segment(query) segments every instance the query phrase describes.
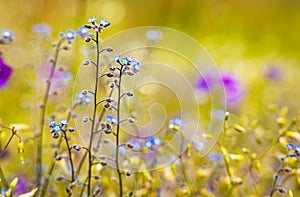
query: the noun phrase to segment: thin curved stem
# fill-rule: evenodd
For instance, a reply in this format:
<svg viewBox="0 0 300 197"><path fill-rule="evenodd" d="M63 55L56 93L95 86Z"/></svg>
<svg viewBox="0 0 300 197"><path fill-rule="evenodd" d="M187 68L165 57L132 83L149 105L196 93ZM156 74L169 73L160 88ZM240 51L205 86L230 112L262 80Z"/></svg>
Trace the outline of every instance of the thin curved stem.
<svg viewBox="0 0 300 197"><path fill-rule="evenodd" d="M57 143L57 151L55 151L53 156L52 161L48 169L46 178L45 179L44 183L39 196L42 197L44 196L47 190L50 180L51 177L56 163L55 159L58 155L62 142L62 137L60 137L58 142ZM71 117L71 113L68 113L67 122L69 122ZM77 106L77 104L75 104L72 108L73 111ZM71 163L71 156L69 153L70 161ZM73 179L72 183L74 181Z"/></svg>
<svg viewBox="0 0 300 197"><path fill-rule="evenodd" d="M189 196L193 196L194 194L194 190L192 186L191 182L187 174L186 169L184 165L183 158L182 158L184 154L185 151L183 151L184 145L184 137L182 133L181 134L182 142L180 147L181 147L180 153L182 153L177 157L179 157L180 165L181 172L186 183L187 184L190 191L190 192Z"/></svg>
<svg viewBox="0 0 300 197"><path fill-rule="evenodd" d="M95 76L94 95L94 99L93 118L90 134L90 138L89 145L88 150L89 148L89 157L88 174L87 193L88 196L90 196L91 190L91 184L92 166L92 159L90 151L92 150L92 145L94 132L95 122L97 110L97 97L98 87L98 83L99 77L98 79L99 73L99 63L100 57L99 50L100 52L99 39L99 34L100 33L96 32L96 37L95 41L97 50L96 59L96 69Z"/></svg>
<svg viewBox="0 0 300 197"><path fill-rule="evenodd" d="M0 186L1 189L1 185L2 183L4 187L7 188L9 187L9 185L6 179L2 169L0 164L0 180L1 178L0 182L1 183Z"/></svg>
<svg viewBox="0 0 300 197"><path fill-rule="evenodd" d="M54 62L53 62L46 88L45 95L44 95L41 109L43 110L41 112L40 129L37 142L37 152L36 169L36 173L37 187L41 187L40 186L42 182L42 168L41 170L42 162L42 149L43 141L44 127L46 112L48 100L52 82L54 77L55 69L57 64L60 48L65 39L63 37L58 43L56 47L54 58Z"/></svg>
<svg viewBox="0 0 300 197"><path fill-rule="evenodd" d="M258 160L260 160L264 158L267 154L273 147L278 141L281 137L285 135L285 134L297 123L293 121L285 128L283 128L279 130L279 134L275 137L271 143L262 153L258 158Z"/></svg>
<svg viewBox="0 0 300 197"><path fill-rule="evenodd" d="M121 90L122 74L123 66L121 65L119 78L118 91L118 96L117 113L117 118L118 122L116 132L116 165L119 181L119 196L122 197L123 195L122 177L122 175L119 164L119 153L120 135L120 110L121 94Z"/></svg>
<svg viewBox="0 0 300 197"><path fill-rule="evenodd" d="M67 147L68 151L69 160L71 168L71 183L74 182L75 179L74 168L72 157L71 149L69 143L67 136L67 132L65 131L63 131L64 135L65 142Z"/></svg>
<svg viewBox="0 0 300 197"><path fill-rule="evenodd" d="M42 197L45 196L50 180L52 174L56 163L55 159L58 155L58 150L60 149L62 141L62 137L60 137L58 142L57 145L57 151L55 151L53 156L52 161L48 169L47 175L44 182L43 187L41 188L40 195L38 196Z"/></svg>

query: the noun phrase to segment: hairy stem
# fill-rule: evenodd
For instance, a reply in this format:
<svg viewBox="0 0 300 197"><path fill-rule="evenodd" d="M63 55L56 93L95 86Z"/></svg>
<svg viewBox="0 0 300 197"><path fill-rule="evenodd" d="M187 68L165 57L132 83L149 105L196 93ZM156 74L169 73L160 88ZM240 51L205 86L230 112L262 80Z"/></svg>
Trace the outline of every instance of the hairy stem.
<svg viewBox="0 0 300 197"><path fill-rule="evenodd" d="M121 93L121 89L122 73L123 67L121 64L120 72L118 88L118 96L117 113L117 119L118 121L116 133L116 157L115 162L116 160L116 165L119 181L119 196L122 197L123 195L122 178L122 174L119 165L119 152L120 134L120 111Z"/></svg>
<svg viewBox="0 0 300 197"><path fill-rule="evenodd" d="M65 39L63 37L58 43L55 50L54 60L51 69L49 79L47 80L47 84L46 89L41 108L42 111L41 112L40 129L39 134L37 140L37 151L36 170L36 174L37 186L40 187L42 182L42 168L41 170L42 162L42 152L43 138L44 128L45 118L48 100L52 82L53 80L54 75L60 49L61 46Z"/></svg>
<svg viewBox="0 0 300 197"><path fill-rule="evenodd" d="M97 106L97 98L99 74L99 61L100 57L99 50L100 52L99 39L99 34L100 33L96 32L96 37L95 41L97 50L96 57L96 69L95 76L94 95L94 104L93 113L92 124L90 134L89 148L88 146L89 152L89 157L88 174L87 193L88 196L90 196L91 190L91 184L92 166L92 159L91 154L93 138L95 124L96 120Z"/></svg>
<svg viewBox="0 0 300 197"><path fill-rule="evenodd" d="M71 148L69 144L69 141L67 137L67 132L65 131L63 131L64 135L65 142L68 150L68 155L71 168L71 183L74 182L75 178L74 169L73 161L72 159Z"/></svg>

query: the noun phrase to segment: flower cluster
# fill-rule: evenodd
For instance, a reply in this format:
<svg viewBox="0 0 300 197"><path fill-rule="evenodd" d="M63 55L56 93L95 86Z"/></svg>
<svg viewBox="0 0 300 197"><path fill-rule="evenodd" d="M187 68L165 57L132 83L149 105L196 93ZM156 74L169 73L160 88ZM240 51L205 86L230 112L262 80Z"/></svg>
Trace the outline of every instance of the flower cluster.
<svg viewBox="0 0 300 197"><path fill-rule="evenodd" d="M300 155L300 146L298 146L290 143L286 145L286 146L288 153L286 156L287 157L299 157Z"/></svg>
<svg viewBox="0 0 300 197"><path fill-rule="evenodd" d="M1 56L0 57L0 89L6 86L8 81L10 77L12 72L12 68L7 65L6 65Z"/></svg>
<svg viewBox="0 0 300 197"><path fill-rule="evenodd" d="M92 102L92 95L86 90L85 90L81 91L81 92L77 94L77 100L78 98L77 103L80 105L85 105L87 106L91 104Z"/></svg>
<svg viewBox="0 0 300 197"><path fill-rule="evenodd" d="M160 138L153 136L149 138L149 139L145 141L144 146L146 148L147 148L151 150L155 150L159 148L162 143L162 140Z"/></svg>
<svg viewBox="0 0 300 197"><path fill-rule="evenodd" d="M96 22L96 18L94 17L91 18L87 21L89 22L93 25L91 26L85 25L85 27L91 29L89 28L93 28L99 31L100 32L102 32L102 29L108 27L110 24L110 22L107 22L106 19L102 18L100 18L99 23L98 25Z"/></svg>
<svg viewBox="0 0 300 197"><path fill-rule="evenodd" d="M0 40L0 44L9 44L13 42L15 38L15 35L12 31L8 30L2 30Z"/></svg>
<svg viewBox="0 0 300 197"><path fill-rule="evenodd" d="M127 148L134 151L141 151L143 147L146 150L156 150L161 146L163 142L162 139L159 138L155 136L151 136L151 137L144 139L146 138L137 138L129 139L126 144Z"/></svg>
<svg viewBox="0 0 300 197"><path fill-rule="evenodd" d="M84 26L80 28L79 28L76 33L78 34L76 35L78 35L82 38L83 38L88 34L88 30L90 30Z"/></svg>
<svg viewBox="0 0 300 197"><path fill-rule="evenodd" d="M118 124L118 119L116 117L109 115L106 116L106 121L103 121L100 126L101 126L101 129L100 130L107 134L111 134L112 132L113 127Z"/></svg>
<svg viewBox="0 0 300 197"><path fill-rule="evenodd" d="M160 148L164 141L160 138L156 136L149 136L151 137L134 138L127 140L127 142L126 144L129 149L134 151L138 151L147 150L154 151ZM174 132L177 132L181 130L183 125L183 123L182 119L178 118L172 118L169 123L165 134L166 136L169 134L174 134ZM130 122L131 122L129 118L128 120ZM167 138L163 139L166 140L166 139Z"/></svg>
<svg viewBox="0 0 300 197"><path fill-rule="evenodd" d="M131 57L132 56L127 56L123 58L122 58L119 56L115 56L114 59L115 62L121 65L122 69L122 73L127 75L132 76L136 74L140 71L140 62L139 62ZM109 68L113 71L114 69L115 71L115 67L114 67Z"/></svg>
<svg viewBox="0 0 300 197"><path fill-rule="evenodd" d="M182 125L182 120L178 118L175 118L171 119L171 120L169 124L169 126L168 126L171 131L179 131L181 129Z"/></svg>
<svg viewBox="0 0 300 197"><path fill-rule="evenodd" d="M118 119L116 117L109 115L106 117L106 121L111 124L114 125L118 124Z"/></svg>
<svg viewBox="0 0 300 197"><path fill-rule="evenodd" d="M68 121L65 119L61 119L59 123L58 122L57 124L55 119L52 119L49 123L49 125L51 129L50 128L50 133L53 133L53 138L58 138L60 135L60 131L64 132L68 131L73 132L74 130L74 129L70 127L68 128L66 128L68 124Z"/></svg>
<svg viewBox="0 0 300 197"><path fill-rule="evenodd" d="M98 32L102 33L104 28L108 27L110 24L110 22L107 22L106 19L102 18L100 18L99 23L95 22L98 20L94 17L91 18L87 21L92 24L87 24L80 28L76 33L82 37L86 37L85 41L88 42L92 40L92 38L88 36L87 38L86 35L88 35L88 31L89 29L93 29L97 32Z"/></svg>
<svg viewBox="0 0 300 197"><path fill-rule="evenodd" d="M61 38L65 38L68 42L68 43L72 43L72 42L75 38L76 37L76 33L75 31L70 29L71 30L67 30L65 33L61 32L60 31L59 35Z"/></svg>

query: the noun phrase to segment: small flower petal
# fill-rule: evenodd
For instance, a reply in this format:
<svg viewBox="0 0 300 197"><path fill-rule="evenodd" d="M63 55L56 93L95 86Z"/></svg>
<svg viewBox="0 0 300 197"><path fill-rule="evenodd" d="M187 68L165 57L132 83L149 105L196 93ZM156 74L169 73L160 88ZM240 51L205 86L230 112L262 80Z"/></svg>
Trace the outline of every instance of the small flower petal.
<svg viewBox="0 0 300 197"><path fill-rule="evenodd" d="M71 40L75 38L75 34L76 35L74 30L68 30L65 35L66 37L66 39Z"/></svg>
<svg viewBox="0 0 300 197"><path fill-rule="evenodd" d="M102 26L106 28L107 27L110 25L110 22L107 22L106 19L102 18L100 18L100 26Z"/></svg>
<svg viewBox="0 0 300 197"><path fill-rule="evenodd" d="M95 23L96 19L96 17L91 17L93 18L90 18L89 17L88 22L93 23Z"/></svg>
<svg viewBox="0 0 300 197"><path fill-rule="evenodd" d="M109 115L106 117L106 120L110 123L114 125L118 124L118 119L116 117Z"/></svg>

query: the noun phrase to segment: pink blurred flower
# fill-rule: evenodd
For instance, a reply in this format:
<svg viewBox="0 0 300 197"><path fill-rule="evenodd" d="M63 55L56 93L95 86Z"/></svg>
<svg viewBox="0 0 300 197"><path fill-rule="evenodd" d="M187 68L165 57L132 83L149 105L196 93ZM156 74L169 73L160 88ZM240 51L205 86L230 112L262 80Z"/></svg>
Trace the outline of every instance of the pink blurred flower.
<svg viewBox="0 0 300 197"><path fill-rule="evenodd" d="M68 92L68 90L71 84L70 83L73 77L72 73L68 72L67 69L61 66L57 65L57 67L56 67L52 81L50 92L50 95L54 94L57 95L62 95ZM51 72L51 66L44 66L39 70L38 75L39 80L45 81L48 80L49 77Z"/></svg>

